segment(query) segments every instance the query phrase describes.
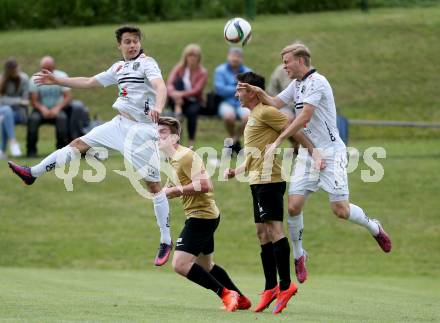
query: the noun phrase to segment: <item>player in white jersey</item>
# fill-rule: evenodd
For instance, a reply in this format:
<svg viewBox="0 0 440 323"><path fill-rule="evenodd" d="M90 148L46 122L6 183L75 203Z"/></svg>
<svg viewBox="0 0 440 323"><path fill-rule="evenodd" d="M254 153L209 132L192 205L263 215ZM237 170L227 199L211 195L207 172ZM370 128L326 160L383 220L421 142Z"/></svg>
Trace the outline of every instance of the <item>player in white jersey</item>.
<svg viewBox="0 0 440 323"><path fill-rule="evenodd" d="M329 195L330 205L333 212L337 217L348 220L365 227L377 241L384 252L389 252L391 248L391 240L378 221L368 217L360 207L349 202L349 196L347 170L347 154L345 145L341 139L336 124L336 109L332 89L327 79L311 67L311 57L309 49L301 43L295 43L284 48L281 53L284 67L292 81L287 88L273 98L259 88L246 84L238 84L256 92L263 103L280 108L291 102L295 102L296 117L286 130L281 134L268 150L267 155L273 154L276 148L284 140L302 129L321 153L323 165L316 165L305 149L301 149L296 161L290 182L288 207L289 213L288 224L295 256L295 269L298 281L302 283L307 279L307 271L305 265L307 254L302 248L303 216L302 210L309 194L323 188Z"/></svg>
<svg viewBox="0 0 440 323"><path fill-rule="evenodd" d="M161 266L168 260L172 247L169 224L169 208L168 201L160 183L160 163L158 149L158 138L157 123L166 101L166 87L159 68L155 60L145 54L141 48L141 31L138 27L124 26L115 31L119 49L124 59L117 62L106 71L91 77L77 77L69 78L59 77L46 70L41 71L35 78L36 84L57 84L63 86L77 88L88 88L108 86L114 84L119 86L119 95L113 106L119 114L110 121L95 128L87 134L73 141L67 146L52 153L37 165L33 167L25 167L9 162L10 167L26 184L30 185L40 176L58 167L63 166L74 158L78 158L92 148L103 147L120 151L133 167L136 172L145 182L149 192L152 193L155 213L157 221L161 234L160 246L155 260L155 265Z"/></svg>

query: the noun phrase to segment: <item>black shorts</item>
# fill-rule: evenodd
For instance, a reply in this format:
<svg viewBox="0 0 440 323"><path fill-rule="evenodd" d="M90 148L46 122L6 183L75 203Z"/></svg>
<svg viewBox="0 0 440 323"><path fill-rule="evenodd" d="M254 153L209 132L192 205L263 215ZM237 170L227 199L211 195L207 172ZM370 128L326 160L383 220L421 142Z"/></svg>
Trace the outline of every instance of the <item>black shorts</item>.
<svg viewBox="0 0 440 323"><path fill-rule="evenodd" d="M220 215L218 218L214 219L188 218L185 222L184 228L182 230L176 243L175 250L187 252L196 256L200 254L208 255L214 252L214 234L219 224L220 220Z"/></svg>
<svg viewBox="0 0 440 323"><path fill-rule="evenodd" d="M253 199L254 218L255 223L262 223L266 221L283 221L284 207L284 194L286 190L286 182L276 182L278 183L256 184L250 185L251 190Z"/></svg>

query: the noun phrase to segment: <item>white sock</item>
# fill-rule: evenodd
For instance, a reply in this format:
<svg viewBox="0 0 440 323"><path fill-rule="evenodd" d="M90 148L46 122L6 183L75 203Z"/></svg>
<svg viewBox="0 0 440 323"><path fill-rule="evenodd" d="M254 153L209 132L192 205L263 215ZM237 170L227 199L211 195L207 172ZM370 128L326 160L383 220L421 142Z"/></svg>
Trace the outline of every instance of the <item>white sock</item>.
<svg viewBox="0 0 440 323"><path fill-rule="evenodd" d="M304 253L304 251L302 247L302 240L303 226L304 228L303 221L303 214L302 211L299 215L293 216L289 215L287 220L289 233L292 241L292 245L295 259L297 259L301 257Z"/></svg>
<svg viewBox="0 0 440 323"><path fill-rule="evenodd" d="M80 158L81 156L78 150L70 146L66 146L61 149L55 151L45 158L38 164L35 166L31 167L31 172L32 176L37 177L41 176L45 173L53 170L57 167L63 166L69 162L73 159Z"/></svg>
<svg viewBox="0 0 440 323"><path fill-rule="evenodd" d="M168 200L166 196L165 192L162 191L155 196L153 200L154 204L154 209L158 226L159 226L161 237L160 239L161 243L171 244L171 240L169 220L169 207Z"/></svg>
<svg viewBox="0 0 440 323"><path fill-rule="evenodd" d="M349 208L350 206L350 211L348 220L351 222L355 223L364 227L374 236L376 236L379 232L379 228L378 224L371 220L365 213L361 208L356 205L350 203Z"/></svg>

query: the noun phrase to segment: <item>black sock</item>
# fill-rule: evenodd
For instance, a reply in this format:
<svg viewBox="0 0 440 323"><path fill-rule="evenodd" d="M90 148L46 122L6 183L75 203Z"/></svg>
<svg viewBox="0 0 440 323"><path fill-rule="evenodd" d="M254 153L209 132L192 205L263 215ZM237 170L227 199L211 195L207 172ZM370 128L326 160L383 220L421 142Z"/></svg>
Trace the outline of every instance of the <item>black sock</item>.
<svg viewBox="0 0 440 323"><path fill-rule="evenodd" d="M223 288L224 288L222 284L218 282L215 278L202 267L198 264L194 263L187 275L186 278L199 285L206 288L206 289L210 289L216 293L217 295L221 297L222 292Z"/></svg>
<svg viewBox="0 0 440 323"><path fill-rule="evenodd" d="M290 273L290 248L288 239L285 237L273 243L273 248L276 261L276 264L280 281L279 286L280 284L280 290L285 290L289 288L291 282Z"/></svg>
<svg viewBox="0 0 440 323"><path fill-rule="evenodd" d="M260 254L264 273L265 279L265 290L273 289L277 284L277 270L276 263L272 241L261 246L261 252Z"/></svg>
<svg viewBox="0 0 440 323"><path fill-rule="evenodd" d="M241 291L237 288L225 270L221 267L215 264L210 272L211 275L226 288L237 292L241 295L242 295Z"/></svg>

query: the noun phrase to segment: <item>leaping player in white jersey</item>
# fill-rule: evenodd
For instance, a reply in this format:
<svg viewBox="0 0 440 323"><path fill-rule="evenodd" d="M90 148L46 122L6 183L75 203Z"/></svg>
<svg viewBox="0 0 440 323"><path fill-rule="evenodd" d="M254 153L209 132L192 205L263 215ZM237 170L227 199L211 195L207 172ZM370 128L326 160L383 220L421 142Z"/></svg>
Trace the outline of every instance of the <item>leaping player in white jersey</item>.
<svg viewBox="0 0 440 323"><path fill-rule="evenodd" d="M163 265L168 259L172 248L169 224L169 207L166 195L162 190L160 180L160 162L158 148L158 138L157 123L166 101L166 87L159 68L155 60L144 53L141 48L141 31L138 27L124 26L115 31L118 47L124 58L112 65L108 70L91 77L60 78L45 69L35 76L35 82L40 85L47 84L57 84L63 86L75 88L89 88L107 86L117 84L119 88L119 96L113 105L119 114L110 121L95 128L87 134L74 140L67 146L54 152L33 167L25 167L9 162L10 167L27 185L31 185L38 177L58 167L63 166L74 158L80 158L78 151L83 154L95 147L103 147L119 151L128 159L135 170L146 183L147 189L153 195L154 210L161 235L159 250L154 262L157 266ZM149 143L146 148L145 142Z"/></svg>
<svg viewBox="0 0 440 323"><path fill-rule="evenodd" d="M309 49L301 43L295 43L284 48L281 53L284 66L289 78L293 80L286 89L273 98L259 88L243 83L238 85L256 92L263 103L280 108L289 103L295 102L296 118L276 140L267 151L267 155L273 154L282 141L296 133L302 129L322 155L325 167L314 167L314 162L305 149L300 149L290 181L288 205L289 216L288 225L294 251L296 276L299 282L303 283L307 277L307 270L305 264L308 255L302 247L303 219L303 209L308 195L322 187L329 195L330 205L334 214L338 217L360 225L366 228L377 241L383 251L388 253L391 249L391 240L378 221L368 217L360 207L349 202L349 195L347 171L347 154L346 147L340 137L336 123L336 109L332 89L326 78L311 67L311 57Z"/></svg>

